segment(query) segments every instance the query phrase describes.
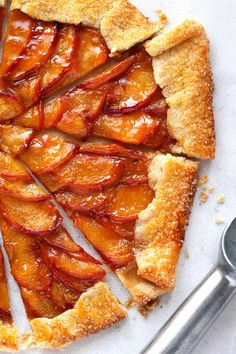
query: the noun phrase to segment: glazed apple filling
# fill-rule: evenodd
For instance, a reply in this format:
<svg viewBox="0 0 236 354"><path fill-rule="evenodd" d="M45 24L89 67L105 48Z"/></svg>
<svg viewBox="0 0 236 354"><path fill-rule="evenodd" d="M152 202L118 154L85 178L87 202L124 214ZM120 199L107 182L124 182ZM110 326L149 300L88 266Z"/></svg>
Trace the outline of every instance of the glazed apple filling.
<svg viewBox="0 0 236 354"><path fill-rule="evenodd" d="M3 322L12 323L12 319L11 314L9 300L8 296L7 281L5 273L4 261L2 251L0 247L0 322Z"/></svg>
<svg viewBox="0 0 236 354"><path fill-rule="evenodd" d="M66 230L61 224L62 218L55 206L50 201L50 195L41 189L34 181L20 163L8 154L0 152L0 185L1 201L0 205L1 215L0 221L4 245L7 252L11 267L11 271L20 288L29 318L40 317L51 318L74 306L81 293L104 277L105 271L99 266L100 262L89 255L74 241ZM0 271L1 288L0 311L0 316L10 317L6 286L1 256Z"/></svg>

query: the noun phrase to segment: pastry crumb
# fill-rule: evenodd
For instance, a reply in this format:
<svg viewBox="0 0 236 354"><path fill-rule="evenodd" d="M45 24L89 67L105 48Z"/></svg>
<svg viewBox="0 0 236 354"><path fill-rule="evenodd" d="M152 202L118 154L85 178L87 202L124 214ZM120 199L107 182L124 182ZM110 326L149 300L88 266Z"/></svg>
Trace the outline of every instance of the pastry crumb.
<svg viewBox="0 0 236 354"><path fill-rule="evenodd" d="M200 185L206 184L206 183L208 180L208 176L203 176L199 178L198 183Z"/></svg>
<svg viewBox="0 0 236 354"><path fill-rule="evenodd" d="M208 190L208 185L207 184L203 184L202 187L203 190Z"/></svg>
<svg viewBox="0 0 236 354"><path fill-rule="evenodd" d="M187 248L185 248L183 249L184 255L187 259L188 258L190 257L189 252Z"/></svg>
<svg viewBox="0 0 236 354"><path fill-rule="evenodd" d="M225 202L225 198L224 194L219 194L221 195L218 195L217 199L218 203L223 204Z"/></svg>
<svg viewBox="0 0 236 354"><path fill-rule="evenodd" d="M155 300L153 300L149 302L149 303L144 306L142 306L138 305L138 310L142 316L146 318L151 310L156 307L156 305L160 303L160 302L158 298Z"/></svg>
<svg viewBox="0 0 236 354"><path fill-rule="evenodd" d="M209 193L214 193L215 191L215 187L211 186L208 186L208 189Z"/></svg>
<svg viewBox="0 0 236 354"><path fill-rule="evenodd" d="M159 30L163 30L168 22L168 19L165 13L163 12L161 11L163 10L158 9L155 11L159 19L158 24Z"/></svg>
<svg viewBox="0 0 236 354"><path fill-rule="evenodd" d="M129 309L135 306L135 303L133 299L131 298L127 300L124 304L124 306L128 309Z"/></svg>
<svg viewBox="0 0 236 354"><path fill-rule="evenodd" d="M206 202L208 199L208 194L204 192L201 192L199 198L201 202Z"/></svg>
<svg viewBox="0 0 236 354"><path fill-rule="evenodd" d="M224 221L221 217L217 216L215 219L215 223L217 224L221 224L225 222Z"/></svg>

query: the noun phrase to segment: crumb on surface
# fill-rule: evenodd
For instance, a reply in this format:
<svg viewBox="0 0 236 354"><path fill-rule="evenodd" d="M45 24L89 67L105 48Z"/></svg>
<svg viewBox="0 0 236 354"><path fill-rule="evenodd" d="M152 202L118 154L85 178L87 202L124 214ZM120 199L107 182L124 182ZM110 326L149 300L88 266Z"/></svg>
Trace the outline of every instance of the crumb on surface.
<svg viewBox="0 0 236 354"><path fill-rule="evenodd" d="M159 19L158 24L159 30L163 30L168 22L168 19L165 13L163 12L161 11L163 10L158 9L155 11Z"/></svg>
<svg viewBox="0 0 236 354"><path fill-rule="evenodd" d="M124 305L127 309L131 308L135 306L135 303L133 299L131 298L127 300Z"/></svg>
<svg viewBox="0 0 236 354"><path fill-rule="evenodd" d="M201 202L206 202L208 199L208 194L204 192L201 192L199 198Z"/></svg>
<svg viewBox="0 0 236 354"><path fill-rule="evenodd" d="M208 176L205 175L205 176L200 177L198 181L198 184L201 185L206 184L206 183L208 180Z"/></svg>
<svg viewBox="0 0 236 354"><path fill-rule="evenodd" d="M208 190L210 193L214 193L215 191L215 187L211 186L208 186Z"/></svg>
<svg viewBox="0 0 236 354"><path fill-rule="evenodd" d="M225 198L224 194L219 194L221 195L218 195L217 199L218 203L224 204L223 203L225 202Z"/></svg>
<svg viewBox="0 0 236 354"><path fill-rule="evenodd" d="M215 221L216 224L220 224L224 223L224 221L220 216L216 216Z"/></svg>

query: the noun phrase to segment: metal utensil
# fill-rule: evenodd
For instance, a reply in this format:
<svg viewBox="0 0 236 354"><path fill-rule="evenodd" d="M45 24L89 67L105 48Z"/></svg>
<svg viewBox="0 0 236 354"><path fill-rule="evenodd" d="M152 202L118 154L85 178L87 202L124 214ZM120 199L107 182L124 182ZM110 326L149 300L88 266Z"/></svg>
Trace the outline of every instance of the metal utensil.
<svg viewBox="0 0 236 354"><path fill-rule="evenodd" d="M190 295L167 322L147 346L140 354L190 354L194 348L231 299L236 292L236 217L232 222L228 225L223 233L220 245L218 260L216 265L208 274L194 291Z"/></svg>

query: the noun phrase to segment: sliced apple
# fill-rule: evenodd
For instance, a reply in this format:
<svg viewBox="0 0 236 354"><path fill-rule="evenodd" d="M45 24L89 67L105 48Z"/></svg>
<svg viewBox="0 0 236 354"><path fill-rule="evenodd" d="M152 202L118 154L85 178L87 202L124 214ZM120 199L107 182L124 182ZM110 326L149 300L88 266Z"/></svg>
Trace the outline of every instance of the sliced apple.
<svg viewBox="0 0 236 354"><path fill-rule="evenodd" d="M95 248L101 255L104 260L112 267L116 269L127 265L128 263L133 261L134 259L132 248L132 241L124 239L115 232L109 227L104 226L94 219L90 217L80 214L76 213L73 217L76 228L77 227L83 232L88 240Z"/></svg>
<svg viewBox="0 0 236 354"><path fill-rule="evenodd" d="M25 149L33 137L33 130L29 128L25 128L17 125L0 125L0 132L1 140L0 145L2 149L6 152L11 153L15 156Z"/></svg>
<svg viewBox="0 0 236 354"><path fill-rule="evenodd" d="M50 195L48 193L44 192L44 190L33 181L29 183L28 183L24 181L14 181L5 179L0 177L0 194L8 195L23 201L23 200L28 201L41 201L50 199Z"/></svg>
<svg viewBox="0 0 236 354"><path fill-rule="evenodd" d="M147 183L148 181L148 169L149 163L151 160L155 155L156 154L149 152L151 153L144 153L140 156L135 159L133 158L129 158L125 160L123 175L121 182L127 184L134 184Z"/></svg>
<svg viewBox="0 0 236 354"><path fill-rule="evenodd" d="M1 297L0 295L0 314L4 313L5 314L9 316L10 316L10 307L8 294L7 281L5 273L4 261L2 252L0 247L0 290Z"/></svg>
<svg viewBox="0 0 236 354"><path fill-rule="evenodd" d="M100 208L106 203L107 203L109 199L107 195L101 192L97 192L88 194L78 194L72 193L68 191L60 191L54 194L57 201L64 207L68 208L72 210L83 211L87 211L96 210Z"/></svg>
<svg viewBox="0 0 236 354"><path fill-rule="evenodd" d="M79 150L81 153L94 154L109 156L118 157L125 158L123 157L137 158L143 155L142 154L141 152L133 149L128 149L118 144L113 143L109 144L100 143L96 142L84 142L86 143L81 143L80 146Z"/></svg>
<svg viewBox="0 0 236 354"><path fill-rule="evenodd" d="M26 287L30 289L39 290L45 290L40 276L40 269L41 265L39 259L39 242L37 238L32 236L17 232L17 231L9 227L9 226L1 217L1 228L3 237L4 245L6 249L9 259L11 267L11 271L14 277L20 285Z"/></svg>
<svg viewBox="0 0 236 354"><path fill-rule="evenodd" d="M124 143L140 145L145 139L154 134L159 122L148 114L144 112L135 112L130 114L120 115L110 115L104 114L99 117L95 122L93 132L94 135L110 139L113 139Z"/></svg>
<svg viewBox="0 0 236 354"><path fill-rule="evenodd" d="M154 197L154 192L148 185L144 184L145 185L120 185L114 188L113 193L113 197L108 207L107 211L111 218L115 220L121 221L128 221L137 219L139 213L147 207Z"/></svg>
<svg viewBox="0 0 236 354"><path fill-rule="evenodd" d="M24 51L21 55L15 66L11 70L9 77L10 80L15 81L20 80L26 76L29 73L39 68L47 59L51 53L56 36L57 32L56 24L48 22L36 21L33 30L32 36Z"/></svg>
<svg viewBox="0 0 236 354"><path fill-rule="evenodd" d="M146 112L152 115L157 118L160 115L166 114L168 109L168 106L160 88L159 88L149 102L143 109Z"/></svg>
<svg viewBox="0 0 236 354"><path fill-rule="evenodd" d="M65 310L66 308L74 306L80 295L80 292L77 291L69 288L65 285L61 283L56 280L53 280L51 285L51 289L50 294L52 299L56 304L59 308L61 308Z"/></svg>
<svg viewBox="0 0 236 354"><path fill-rule="evenodd" d="M37 130L41 130L42 128L43 123L42 102L40 102L40 103L34 106L20 115L16 117L13 121L13 123L26 127L33 128Z"/></svg>
<svg viewBox="0 0 236 354"><path fill-rule="evenodd" d="M103 72L92 78L80 84L80 87L86 89L94 90L99 88L112 81L124 74L132 65L135 61L137 56L133 55L125 59L120 62L114 64Z"/></svg>
<svg viewBox="0 0 236 354"><path fill-rule="evenodd" d="M67 161L75 154L76 149L76 145L63 139L61 136L57 135L53 136L49 134L44 134L33 139L29 145L28 149L22 152L20 156L24 162L28 165L32 172L40 175L54 170Z"/></svg>
<svg viewBox="0 0 236 354"><path fill-rule="evenodd" d="M59 89L64 87L70 84L89 73L89 72L105 63L108 59L109 52L105 42L99 31L88 27L80 26L77 29L77 33L78 39L73 60L73 64L69 71L67 71L64 77L57 85L52 88L54 92Z"/></svg>
<svg viewBox="0 0 236 354"><path fill-rule="evenodd" d="M44 245L42 252L43 256L43 259L47 261L52 266L76 278L84 280L98 280L102 279L105 275L105 271L97 264L92 262L87 262L87 255L85 252L81 253L81 258L69 255L61 250L48 246Z"/></svg>
<svg viewBox="0 0 236 354"><path fill-rule="evenodd" d="M0 122L2 122L13 118L18 115L22 113L23 109L23 107L22 103L13 92L9 91L0 91Z"/></svg>
<svg viewBox="0 0 236 354"><path fill-rule="evenodd" d="M135 63L127 74L117 81L116 85L111 88L109 93L107 97L107 107L106 109L108 113L128 113L143 108L151 99L158 89L158 87L155 82L152 65L152 58L143 50L137 55Z"/></svg>
<svg viewBox="0 0 236 354"><path fill-rule="evenodd" d="M175 143L175 141L170 135L167 128L167 123L166 114L161 114L163 115L159 115L157 119L159 123L159 125L155 131L154 135L152 136L147 137L143 142L143 146L144 145L151 148L157 148L173 143L171 144Z"/></svg>
<svg viewBox="0 0 236 354"><path fill-rule="evenodd" d="M65 74L67 70L69 70L72 64L72 60L75 53L76 43L77 38L76 31L75 27L71 25L65 25L60 28L58 34L58 38L57 43L54 50L52 54L40 70L39 74L41 78L41 94L45 95L49 89L53 87L58 81L62 79Z"/></svg>
<svg viewBox="0 0 236 354"><path fill-rule="evenodd" d="M56 247L60 248L65 251L72 253L77 253L82 251L81 247L77 244L75 242L67 231L63 226L59 226L57 230L52 233L49 234L44 236L43 239L49 244Z"/></svg>
<svg viewBox="0 0 236 354"><path fill-rule="evenodd" d="M60 314L60 313L64 310L59 307L50 299L46 297L45 293L43 293L22 287L21 289L21 293L24 301L28 310L29 307L30 313L34 315L33 317L40 317L53 318Z"/></svg>
<svg viewBox="0 0 236 354"><path fill-rule="evenodd" d="M57 191L62 188L66 187L66 186L69 182L62 178L61 179L56 176L56 174L52 172L42 175L39 176L40 180L45 187L52 193L56 192Z"/></svg>
<svg viewBox="0 0 236 354"><path fill-rule="evenodd" d="M26 181L30 182L32 179L31 177L21 163L8 154L0 151L0 176L9 180L16 181Z"/></svg>
<svg viewBox="0 0 236 354"><path fill-rule="evenodd" d="M124 222L123 221L111 220L110 217L105 216L104 213L102 216L101 214L97 217L99 218L99 222L106 228L111 229L116 233L123 238L127 238L133 240L134 235L135 223L137 221L133 220Z"/></svg>
<svg viewBox="0 0 236 354"><path fill-rule="evenodd" d="M26 46L32 34L32 30L34 25L34 20L22 12L18 10L14 10L10 12L8 24L6 31L6 38L3 47L3 51L1 64L0 71L2 77L8 74L11 67L19 58Z"/></svg>
<svg viewBox="0 0 236 354"><path fill-rule="evenodd" d="M87 138L90 134L91 130L91 124L88 122L86 122L86 119L80 115L77 111L69 111L65 113L64 113L62 117L58 123L56 125L57 129L67 134L74 136L79 139L83 138Z"/></svg>
<svg viewBox="0 0 236 354"><path fill-rule="evenodd" d="M72 289L76 290L80 293L81 293L87 290L87 289L95 284L96 280L82 280L75 278L64 272L54 267L52 267L50 268L54 278L60 282L60 283L64 284L68 287Z"/></svg>
<svg viewBox="0 0 236 354"><path fill-rule="evenodd" d="M67 107L67 101L68 100L63 97L58 97L46 103L44 103L43 108L43 127L49 129L47 128L51 128L55 127L58 122L61 118Z"/></svg>
<svg viewBox="0 0 236 354"><path fill-rule="evenodd" d="M0 211L3 216L8 223L13 227L20 232L30 233L34 235L45 235L55 230L59 225L62 219L59 213L53 204L47 201L29 202L18 200L14 198L8 196L2 195L0 201Z"/></svg>
<svg viewBox="0 0 236 354"><path fill-rule="evenodd" d="M28 77L25 79L12 83L12 88L15 93L17 97L19 97L21 101L25 108L31 107L33 105L39 100L40 96L40 90L41 82L40 78L37 74L34 76Z"/></svg>
<svg viewBox="0 0 236 354"><path fill-rule="evenodd" d="M69 163L63 166L56 171L55 175L73 190L79 193L85 193L91 191L98 191L102 189L106 186L109 186L114 184L120 179L122 166L122 162L113 158L100 156L90 156L82 154L77 154Z"/></svg>

